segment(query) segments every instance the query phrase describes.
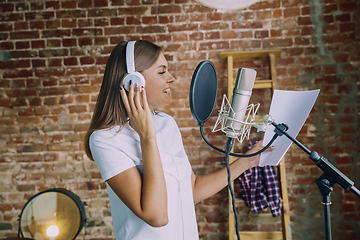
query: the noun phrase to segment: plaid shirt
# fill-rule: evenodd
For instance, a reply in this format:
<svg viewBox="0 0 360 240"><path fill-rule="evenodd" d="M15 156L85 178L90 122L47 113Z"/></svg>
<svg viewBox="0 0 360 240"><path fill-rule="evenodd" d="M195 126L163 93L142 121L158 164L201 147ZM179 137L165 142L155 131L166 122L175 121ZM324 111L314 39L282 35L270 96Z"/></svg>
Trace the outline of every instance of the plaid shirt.
<svg viewBox="0 0 360 240"><path fill-rule="evenodd" d="M241 196L244 200L246 205L251 207L252 212L255 213L265 209L270 206L273 217L281 216L281 198L279 184L277 176L275 170L274 166L265 166L263 167L255 167L246 171L239 177L241 189Z"/></svg>

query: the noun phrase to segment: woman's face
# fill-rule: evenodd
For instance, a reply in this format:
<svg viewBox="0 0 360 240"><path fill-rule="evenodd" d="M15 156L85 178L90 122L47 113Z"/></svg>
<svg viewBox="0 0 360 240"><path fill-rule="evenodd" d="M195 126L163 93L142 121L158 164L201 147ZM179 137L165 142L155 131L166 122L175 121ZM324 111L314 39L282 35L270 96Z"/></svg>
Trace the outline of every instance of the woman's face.
<svg viewBox="0 0 360 240"><path fill-rule="evenodd" d="M152 110L158 108L165 106L171 103L171 99L170 84L175 80L173 76L168 72L168 65L167 61L162 53L160 53L158 58L156 62L149 68L143 71L142 74L145 79L145 86L147 98L149 106Z"/></svg>

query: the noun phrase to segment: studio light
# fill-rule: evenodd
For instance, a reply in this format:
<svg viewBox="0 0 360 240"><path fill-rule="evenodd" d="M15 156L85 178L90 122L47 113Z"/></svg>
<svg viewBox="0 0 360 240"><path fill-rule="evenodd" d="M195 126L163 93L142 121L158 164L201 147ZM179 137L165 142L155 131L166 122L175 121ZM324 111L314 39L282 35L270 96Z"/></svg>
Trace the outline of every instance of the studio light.
<svg viewBox="0 0 360 240"><path fill-rule="evenodd" d="M83 227L86 221L84 204L77 195L66 189L60 188L54 188L39 193L33 196L25 205L19 217L19 236L39 240L54 240L75 239Z"/></svg>

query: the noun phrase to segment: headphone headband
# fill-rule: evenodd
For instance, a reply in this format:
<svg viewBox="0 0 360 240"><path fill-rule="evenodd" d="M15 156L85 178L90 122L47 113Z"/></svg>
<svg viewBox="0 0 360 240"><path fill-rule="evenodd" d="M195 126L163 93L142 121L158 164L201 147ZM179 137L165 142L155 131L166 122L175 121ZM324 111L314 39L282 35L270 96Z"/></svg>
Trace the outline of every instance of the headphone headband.
<svg viewBox="0 0 360 240"><path fill-rule="evenodd" d="M130 73L134 73L135 71L134 53L134 48L136 41L131 41L127 43L126 52L126 56L127 72Z"/></svg>
<svg viewBox="0 0 360 240"><path fill-rule="evenodd" d="M130 83L135 84L137 84L137 86L140 86L140 92L145 86L145 80L142 74L138 72L135 71L134 51L134 48L136 41L131 41L127 43L126 50L126 58L127 72L128 74L124 77L123 84L124 87L128 92Z"/></svg>

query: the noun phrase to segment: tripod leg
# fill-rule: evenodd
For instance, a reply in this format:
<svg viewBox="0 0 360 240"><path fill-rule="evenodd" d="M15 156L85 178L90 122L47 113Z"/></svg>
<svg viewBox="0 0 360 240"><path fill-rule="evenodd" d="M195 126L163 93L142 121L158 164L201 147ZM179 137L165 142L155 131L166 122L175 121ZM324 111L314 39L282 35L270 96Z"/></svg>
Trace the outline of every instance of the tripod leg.
<svg viewBox="0 0 360 240"><path fill-rule="evenodd" d="M330 207L331 203L330 196L330 192L328 195L324 196L323 197L323 202L322 202L324 209L324 213L325 231L325 238L326 240L330 240L331 238L331 228L330 211Z"/></svg>
<svg viewBox="0 0 360 240"><path fill-rule="evenodd" d="M324 207L324 214L325 234L325 239L327 240L331 240L331 230L330 211L330 204L331 206L330 194L333 189L330 184L330 182L326 177L324 173L320 178L315 180L315 182L318 186L321 193L323 199L322 203Z"/></svg>

